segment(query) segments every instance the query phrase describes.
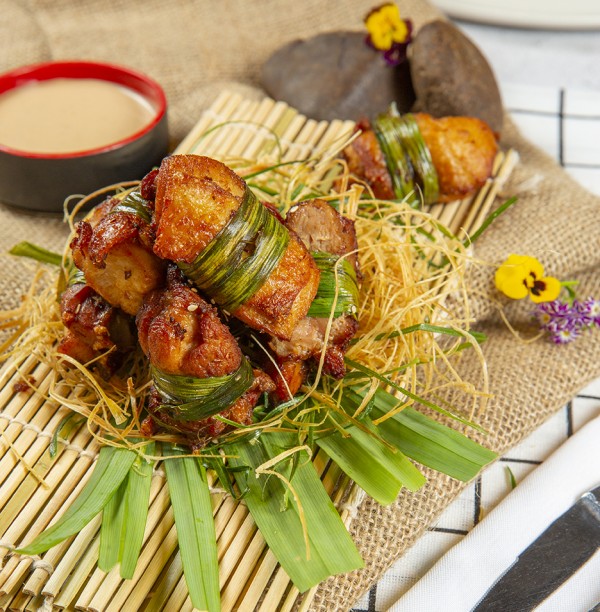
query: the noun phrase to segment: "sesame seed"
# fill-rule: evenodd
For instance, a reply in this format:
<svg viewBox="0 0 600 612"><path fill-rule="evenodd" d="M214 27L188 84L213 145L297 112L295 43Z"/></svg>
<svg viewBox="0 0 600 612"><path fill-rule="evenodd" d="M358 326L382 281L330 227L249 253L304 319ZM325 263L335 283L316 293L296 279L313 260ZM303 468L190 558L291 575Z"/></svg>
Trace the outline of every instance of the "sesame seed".
<svg viewBox="0 0 600 612"><path fill-rule="evenodd" d="M193 312L197 310L199 306L197 305L199 304L191 304L189 305L188 305L187 309L189 312Z"/></svg>

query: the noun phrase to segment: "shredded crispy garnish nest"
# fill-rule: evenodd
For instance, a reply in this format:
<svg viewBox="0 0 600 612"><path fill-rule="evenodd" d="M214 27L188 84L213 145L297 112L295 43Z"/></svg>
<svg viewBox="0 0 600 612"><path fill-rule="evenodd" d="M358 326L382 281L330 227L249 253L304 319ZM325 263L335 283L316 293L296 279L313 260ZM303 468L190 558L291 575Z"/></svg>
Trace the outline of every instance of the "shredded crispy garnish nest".
<svg viewBox="0 0 600 612"><path fill-rule="evenodd" d="M488 396L487 371L477 335L469 331L468 294L464 278L470 256L463 243L429 214L420 209L417 195L400 202L373 199L368 187L353 179L337 153L346 143L338 143L316 159L282 163L276 152L254 162L238 158L221 159L247 181L259 199L276 203L283 214L297 201L314 197L324 198L355 222L362 279L359 298L359 331L348 351L349 375L338 382L321 374L323 361L295 399L272 411L258 405L256 423L238 427L219 440L219 444L261 430L297 431L300 446L309 434L339 429L339 418L354 424L379 386L395 391L381 379L355 371L351 364L356 363L404 388L408 393L395 392L399 400L396 408L379 421L423 400L442 405L449 389L460 390L464 399L470 397L467 411L446 405L442 411L458 415L463 422L483 410ZM0 359L19 363L33 353L53 370L52 382L44 397L66 407L87 418L89 431L103 444L141 448L140 414L150 382L146 360L139 350L120 371L106 379L95 361L84 366L55 350L63 333L56 288L61 273L42 265L33 276L32 286L17 309L0 314L0 326L14 330L1 348ZM461 379L453 364L467 345L477 352L481 368L476 383ZM349 383L355 385L362 375L366 394L353 415L340 408L340 388ZM79 202L67 212L67 221L73 229L76 216L92 196ZM174 433L158 434L154 439L185 443L185 439ZM254 350L263 350L255 336L251 336ZM447 305L452 295L453 312ZM201 452L211 454L211 445Z"/></svg>

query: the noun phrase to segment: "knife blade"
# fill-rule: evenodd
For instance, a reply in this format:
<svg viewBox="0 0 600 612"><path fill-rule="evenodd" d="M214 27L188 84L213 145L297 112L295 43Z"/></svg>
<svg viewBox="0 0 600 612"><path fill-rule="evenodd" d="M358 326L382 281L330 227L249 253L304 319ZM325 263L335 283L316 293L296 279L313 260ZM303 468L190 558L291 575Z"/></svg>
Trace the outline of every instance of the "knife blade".
<svg viewBox="0 0 600 612"><path fill-rule="evenodd" d="M493 585L475 607L472 612L505 612L509 610L516 612L526 612L532 610L551 594L584 564L600 547L600 486L585 494L563 514L559 517L528 547Z"/></svg>

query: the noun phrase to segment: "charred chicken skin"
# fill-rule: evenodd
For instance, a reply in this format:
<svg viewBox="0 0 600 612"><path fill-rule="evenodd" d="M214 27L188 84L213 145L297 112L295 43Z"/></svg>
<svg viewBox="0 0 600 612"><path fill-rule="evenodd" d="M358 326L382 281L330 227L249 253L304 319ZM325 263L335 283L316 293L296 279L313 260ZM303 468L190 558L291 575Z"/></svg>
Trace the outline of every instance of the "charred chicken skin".
<svg viewBox="0 0 600 612"><path fill-rule="evenodd" d="M213 159L194 155L175 155L163 160L156 179L155 221L156 237L154 252L160 257L181 264L192 264L203 251L230 222L242 204L247 188L243 180L223 164ZM253 328L283 339L289 339L298 322L305 316L316 293L319 281L319 271L309 253L297 236L290 231L289 240L281 259L259 288L231 314ZM240 262L253 251L254 244L248 244L247 249L240 257Z"/></svg>
<svg viewBox="0 0 600 612"><path fill-rule="evenodd" d="M114 211L119 202L116 198L104 204L89 217L77 225L77 233L71 243L72 254L75 265L83 272L87 283L112 305L131 315L136 315L146 294L164 283L165 263L152 252L154 233L149 223L133 212Z"/></svg>
<svg viewBox="0 0 600 612"><path fill-rule="evenodd" d="M384 155L378 142L377 137L368 120L362 120L356 126L359 135L344 149L342 153L347 162L349 170L353 176L365 182L371 189L375 198L386 200L394 199L395 196L391 179Z"/></svg>
<svg viewBox="0 0 600 612"><path fill-rule="evenodd" d="M470 117L446 117L437 119L423 113L414 113L414 117L430 154L438 176L439 186L439 202L447 202L467 197L480 189L491 175L493 163L498 151L498 145L495 135L489 126L481 120ZM369 185L375 197L379 199L394 199L395 195L387 164L376 135L369 122L365 120L356 125L360 133L343 152L350 171L356 178L363 181Z"/></svg>
<svg viewBox="0 0 600 612"><path fill-rule="evenodd" d="M217 377L233 373L239 368L244 358L235 339L219 318L216 308L207 303L185 280L176 267L170 267L167 276L167 285L165 289L155 290L147 296L136 318L140 346L152 365L169 374L200 378ZM155 392L148 407L154 420L166 427L184 433L190 440L193 446L200 446L208 440L224 432L229 426L225 423L212 417L196 421L185 421L177 419L168 411L161 410L162 398ZM272 391L275 386L268 376L259 370L254 370L252 386L232 405L225 408L219 414L228 419L243 424L250 424L253 409L262 393Z"/></svg>
<svg viewBox="0 0 600 612"><path fill-rule="evenodd" d="M60 304L61 318L65 328L65 333L58 347L58 352L69 356L82 363L86 363L113 348L101 365L110 372L119 366L123 356L135 347L136 339L131 318L112 306L85 283L76 283L65 290L62 295Z"/></svg>
<svg viewBox="0 0 600 612"><path fill-rule="evenodd" d="M279 380L278 395L288 397L290 392L295 393L301 384L306 373L306 367L299 364L308 359L319 360L325 347L323 367L325 373L338 378L345 375L344 354L350 341L357 331L358 323L355 316L344 314L332 320L326 347L325 340L329 319L325 317L304 317L295 328L289 340L272 339L269 345L277 357L284 382ZM345 256L352 265L359 280L360 274L357 256L357 241L354 222L338 213L327 201L315 199L301 203L291 209L286 218L285 224L299 236L310 252L325 252L340 256Z"/></svg>

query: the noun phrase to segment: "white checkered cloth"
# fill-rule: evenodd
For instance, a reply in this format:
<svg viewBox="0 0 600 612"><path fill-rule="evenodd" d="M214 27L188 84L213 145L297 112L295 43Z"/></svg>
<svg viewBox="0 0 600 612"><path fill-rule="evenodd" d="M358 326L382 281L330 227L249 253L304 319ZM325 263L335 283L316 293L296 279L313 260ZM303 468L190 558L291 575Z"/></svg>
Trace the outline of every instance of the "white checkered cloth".
<svg viewBox="0 0 600 612"><path fill-rule="evenodd" d="M587 422L600 415L600 378L579 393L579 394L536 431L497 462L484 471L447 509L440 518L403 557L399 559L355 606L354 612L383 612L393 604L431 568L452 546L461 541L474 526L512 490L511 473L518 483ZM600 91L589 91L530 85L503 83L501 87L504 103L525 137L551 155L575 178L590 191L600 195ZM465 576L456 575L457 581L464 580ZM461 610L446 609L450 612L469 612ZM424 609L414 612L430 612Z"/></svg>

